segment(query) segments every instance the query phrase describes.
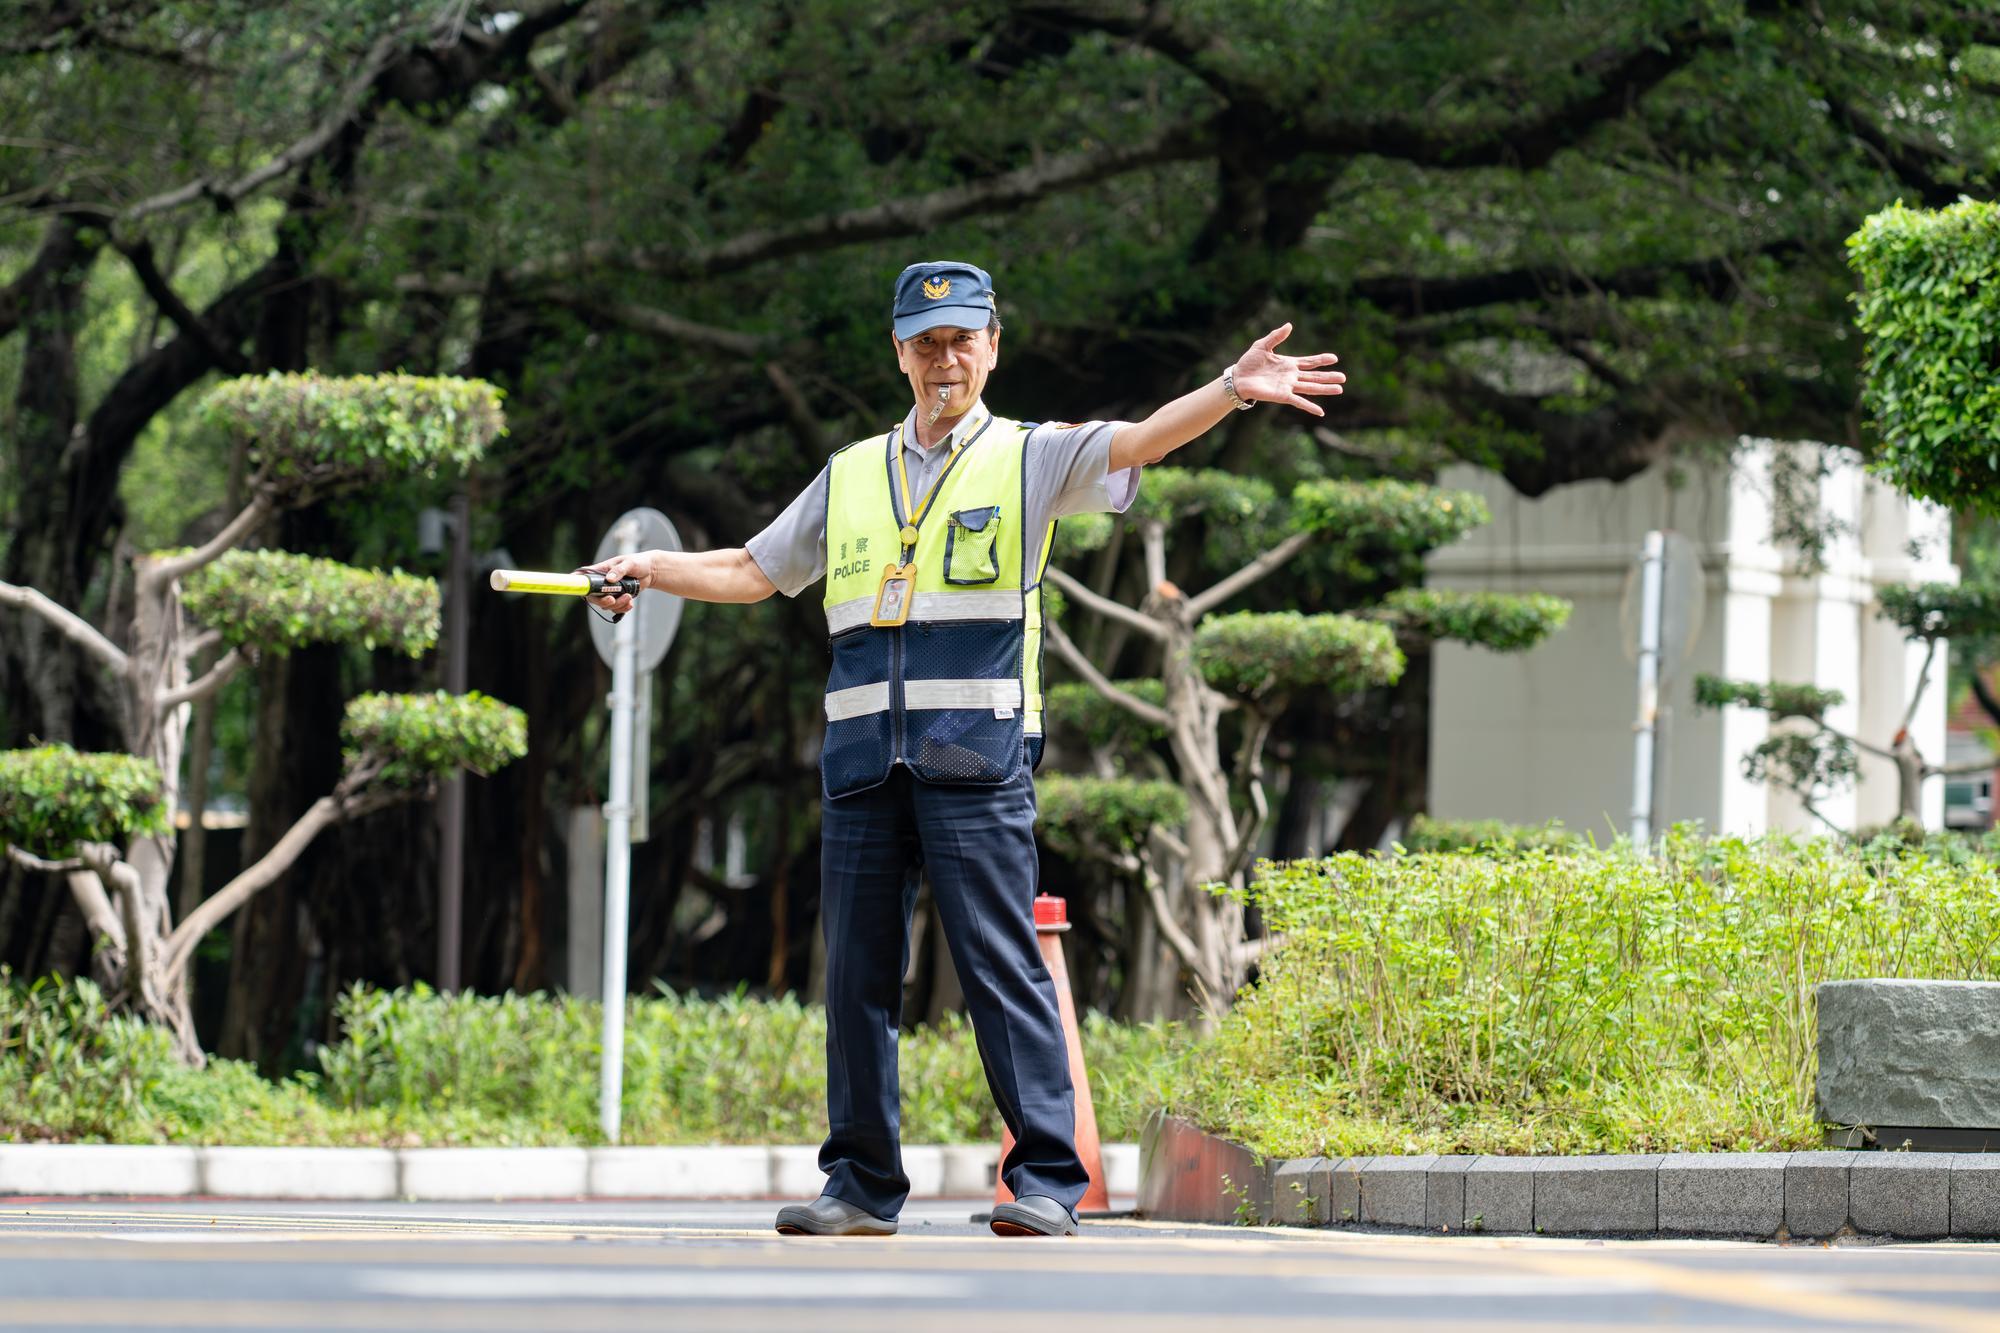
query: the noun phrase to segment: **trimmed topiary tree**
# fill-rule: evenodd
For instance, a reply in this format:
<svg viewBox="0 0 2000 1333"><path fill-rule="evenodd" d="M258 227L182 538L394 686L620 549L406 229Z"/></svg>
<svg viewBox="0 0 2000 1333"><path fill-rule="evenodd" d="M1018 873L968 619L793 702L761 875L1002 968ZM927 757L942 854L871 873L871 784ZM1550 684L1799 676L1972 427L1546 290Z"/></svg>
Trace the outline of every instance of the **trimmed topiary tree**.
<svg viewBox="0 0 2000 1333"><path fill-rule="evenodd" d="M1341 614L1222 612L1227 603L1313 546L1371 580L1419 579L1423 555L1489 520L1481 497L1414 483L1318 480L1302 483L1283 501L1266 482L1218 471L1156 468L1131 512L1121 518L1064 522L1065 552L1099 550L1133 532L1141 542L1148 596L1135 608L1106 596L1059 567L1047 573L1062 599L1051 613L1047 642L1083 681L1050 689L1046 705L1059 727L1091 742L1093 777L1043 779L1040 821L1052 845L1137 876L1149 906L1152 929L1176 961L1182 983L1211 1015L1228 1004L1259 944L1246 940L1241 897L1208 891L1217 885L1238 888L1271 814L1263 783L1264 748L1291 702L1310 694L1354 694L1396 683L1410 653L1444 638L1510 652L1528 648L1565 624L1571 607L1561 599L1401 587L1380 604ZM1165 577L1171 533L1197 514L1242 534L1283 533L1266 550L1205 590L1189 594ZM1070 638L1059 621L1063 606L1079 607L1155 644L1160 668L1154 678L1113 681ZM1122 756L1165 744L1164 772L1148 778L1126 775ZM1231 753L1224 754L1224 717L1240 719Z"/></svg>
<svg viewBox="0 0 2000 1333"><path fill-rule="evenodd" d="M189 1005L186 966L200 937L291 866L315 836L332 825L428 792L437 778L461 768L486 773L525 752L525 720L518 711L479 695L364 696L347 705L343 776L254 864L176 924L166 890L176 845L170 814L177 806L189 709L257 657L315 643L343 643L419 656L436 644L440 603L434 581L281 552L239 549L275 514L365 482L467 467L504 428L497 390L479 381L388 376L333 379L307 374L244 378L223 383L205 401L208 414L245 446L251 472L248 504L211 540L197 549L157 553L135 559L133 615L127 647L34 589L0 582L0 603L36 613L81 645L120 683L127 754L87 755L60 746L0 755L0 844L11 859L35 869L62 872L95 937L94 966L114 1002L168 1027L183 1057L200 1061ZM211 668L194 677L193 663L211 648L227 648Z"/></svg>
<svg viewBox="0 0 2000 1333"><path fill-rule="evenodd" d="M1951 765L1934 763L1921 753L1909 731L1943 644L1953 643L1975 663L1991 664L2000 641L2000 590L1989 586L1930 583L1909 587L1886 587L1879 592L1879 614L1902 628L1907 640L1925 645L1923 664L1897 730L1885 743L1872 742L1829 725L1825 715L1845 701L1840 691L1795 684L1749 682L1702 675L1695 682L1696 705L1716 709L1738 705L1767 713L1775 721L1795 724L1775 733L1743 756L1744 774L1755 782L1775 782L1793 792L1807 811L1837 832L1843 832L1817 807L1829 796L1853 783L1858 771L1857 750L1891 761L1898 771L1898 819L1921 825L1922 785L1930 779L1990 772L1990 759ZM1982 666L1972 672L1976 690L1985 691Z"/></svg>
<svg viewBox="0 0 2000 1333"><path fill-rule="evenodd" d="M1863 399L1879 438L1870 465L1908 493L1952 507L2000 517L2000 205L1968 199L1938 211L1911 210L1900 203L1870 217L1848 241L1850 263L1864 284L1857 301L1857 323L1866 340Z"/></svg>

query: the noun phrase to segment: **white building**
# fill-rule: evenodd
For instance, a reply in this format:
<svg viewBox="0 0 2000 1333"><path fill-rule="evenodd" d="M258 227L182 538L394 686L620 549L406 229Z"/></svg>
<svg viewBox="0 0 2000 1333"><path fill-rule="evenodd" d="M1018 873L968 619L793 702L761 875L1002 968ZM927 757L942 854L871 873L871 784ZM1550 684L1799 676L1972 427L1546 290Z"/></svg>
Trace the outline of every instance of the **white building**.
<svg viewBox="0 0 2000 1333"><path fill-rule="evenodd" d="M1447 471L1442 484L1484 494L1494 522L1430 558L1432 586L1559 594L1576 604L1568 627L1528 653L1511 655L1441 644L1433 662L1429 813L1441 819L1496 818L1529 824L1553 819L1606 841L1631 825L1637 687L1620 609L1645 533L1659 527L1688 537L1701 569L1699 611L1680 658L1668 644L1653 825L1696 819L1719 831L1824 830L1789 791L1745 779L1741 757L1770 734L1768 716L1748 709L1696 710L1691 689L1697 673L1836 688L1847 698L1828 723L1880 746L1890 744L1916 684L1923 653L1874 612L1875 589L1886 584L1957 580L1949 559L1948 516L1867 478L1850 452L1825 446L1745 441L1731 464L1666 463L1624 483L1584 482L1526 500L1492 472L1464 466ZM1888 822L1897 814L1896 774L1888 761L1862 754L1859 783L1820 805L1828 819L1844 828ZM1935 762L1946 757L1946 664L1940 651L1911 730L1921 752ZM1827 534L1819 573L1784 536L1796 514L1817 512ZM1926 826L1942 823L1945 783L1933 779L1923 794Z"/></svg>

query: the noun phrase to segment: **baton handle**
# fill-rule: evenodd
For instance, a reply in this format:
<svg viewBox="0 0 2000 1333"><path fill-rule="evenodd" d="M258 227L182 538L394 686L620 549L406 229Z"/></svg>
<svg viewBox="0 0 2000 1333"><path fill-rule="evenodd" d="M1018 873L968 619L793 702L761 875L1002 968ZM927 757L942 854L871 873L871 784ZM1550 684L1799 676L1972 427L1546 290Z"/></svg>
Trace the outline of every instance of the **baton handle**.
<svg viewBox="0 0 2000 1333"><path fill-rule="evenodd" d="M580 571L572 573L496 569L490 574L489 584L494 590L558 595L590 596L609 595L637 595L641 590L640 580L628 577L611 583L599 571Z"/></svg>

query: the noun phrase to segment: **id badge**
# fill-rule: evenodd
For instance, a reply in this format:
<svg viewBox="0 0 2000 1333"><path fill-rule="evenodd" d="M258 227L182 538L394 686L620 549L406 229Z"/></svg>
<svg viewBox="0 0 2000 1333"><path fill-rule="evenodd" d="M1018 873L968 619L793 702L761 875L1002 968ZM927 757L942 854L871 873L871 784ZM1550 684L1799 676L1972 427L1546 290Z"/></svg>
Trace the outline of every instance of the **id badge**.
<svg viewBox="0 0 2000 1333"><path fill-rule="evenodd" d="M914 590L915 564L899 566L891 564L886 567L878 592L870 625L876 627L899 627L907 621Z"/></svg>

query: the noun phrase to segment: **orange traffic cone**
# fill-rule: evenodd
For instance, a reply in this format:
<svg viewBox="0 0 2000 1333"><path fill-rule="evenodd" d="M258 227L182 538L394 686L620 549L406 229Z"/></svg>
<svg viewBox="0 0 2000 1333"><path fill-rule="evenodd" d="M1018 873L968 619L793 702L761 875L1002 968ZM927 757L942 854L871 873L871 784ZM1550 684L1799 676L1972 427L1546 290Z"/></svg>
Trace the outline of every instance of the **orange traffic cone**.
<svg viewBox="0 0 2000 1333"><path fill-rule="evenodd" d="M1040 893L1034 901L1034 914L1041 953L1054 981L1075 1097L1076 1147L1089 1176L1089 1186L1078 1206L1078 1213L1109 1210L1099 1136L1060 935L1069 930L1064 899ZM1014 1199L1003 1178L996 1178L995 1204L1006 1203ZM1002 1167L1015 1142L1011 1132L1004 1130L999 1156Z"/></svg>

